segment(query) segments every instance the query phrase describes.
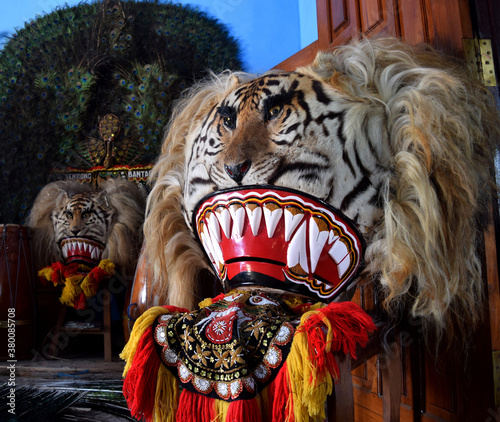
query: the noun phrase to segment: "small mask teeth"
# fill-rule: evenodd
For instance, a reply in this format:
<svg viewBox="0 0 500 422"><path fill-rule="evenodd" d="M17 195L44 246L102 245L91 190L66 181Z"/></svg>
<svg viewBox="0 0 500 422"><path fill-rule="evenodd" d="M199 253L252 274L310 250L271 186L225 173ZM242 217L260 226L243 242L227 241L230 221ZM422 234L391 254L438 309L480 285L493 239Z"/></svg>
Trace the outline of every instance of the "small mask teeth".
<svg viewBox="0 0 500 422"><path fill-rule="evenodd" d="M65 244L62 248L62 254L64 258L67 258L68 254L68 244Z"/></svg>
<svg viewBox="0 0 500 422"><path fill-rule="evenodd" d="M101 248L85 241L79 240L67 240L61 248L61 252L64 259L77 255L88 256L93 260L99 260L102 253Z"/></svg>
<svg viewBox="0 0 500 422"><path fill-rule="evenodd" d="M290 241L292 234L304 216L303 211L296 207L287 207L284 212L285 218L285 241Z"/></svg>
<svg viewBox="0 0 500 422"><path fill-rule="evenodd" d="M231 235L230 228L231 230L231 217L228 210L224 207L220 206L215 209L215 214L225 235L227 239L229 239Z"/></svg>
<svg viewBox="0 0 500 422"><path fill-rule="evenodd" d="M333 245L328 252L338 267L340 277L343 275L349 266L350 260L348 257L349 251L347 247L341 239L337 239L333 244Z"/></svg>
<svg viewBox="0 0 500 422"><path fill-rule="evenodd" d="M275 236L278 225L283 221L283 229L284 240L288 243L286 262L291 272L299 276L307 276L315 273L326 245L328 245L328 254L336 264L340 279L352 267L350 250L338 229L330 226L326 220L315 212L307 220L303 209L294 205L288 205L283 208L272 200L259 205L259 202L234 200L225 205L219 205L211 211L207 211L199 226L200 238L212 263L221 271L225 262L222 250L223 235L228 239L241 239L244 233L246 222L254 237L258 235L260 230L265 230L269 239ZM260 227L263 219L265 227ZM69 245L65 245L64 252Z"/></svg>
<svg viewBox="0 0 500 422"><path fill-rule="evenodd" d="M246 211L248 216L251 229L254 236L257 236L260 226L262 215L262 208L257 204L253 203L250 203L246 204Z"/></svg>
<svg viewBox="0 0 500 422"><path fill-rule="evenodd" d="M209 229L211 235L217 242L221 242L222 238L221 239L220 226L214 213L210 212L208 213L207 214L207 218L206 218L208 223Z"/></svg>
<svg viewBox="0 0 500 422"><path fill-rule="evenodd" d="M276 228L283 214L283 210L277 205L273 203L268 203L264 205L263 211L266 223L266 227L268 236L268 238L272 238L274 234Z"/></svg>
<svg viewBox="0 0 500 422"><path fill-rule="evenodd" d="M239 238L242 236L245 219L245 211L243 207L239 204L233 204L229 206L229 211L231 216L233 220L233 227L232 236L235 238Z"/></svg>
<svg viewBox="0 0 500 422"><path fill-rule="evenodd" d="M295 267L299 263L301 267L307 274L308 270L307 258L306 241L306 225L304 222L298 229L290 242L287 252L287 264L289 268Z"/></svg>
<svg viewBox="0 0 500 422"><path fill-rule="evenodd" d="M209 239L205 224L201 222L200 231L200 237L203 244L211 262L215 264L216 262L214 254L211 240Z"/></svg>
<svg viewBox="0 0 500 422"><path fill-rule="evenodd" d="M328 242L329 246L331 244L339 238L339 235L332 230L331 230L328 237Z"/></svg>
<svg viewBox="0 0 500 422"><path fill-rule="evenodd" d="M208 228L205 224L204 229L205 229L202 233L202 240L204 244L210 253L212 262L217 263L217 268L224 263L222 251L219 244L220 240L218 242L216 233L219 229L215 229L213 234L210 226ZM218 234L220 239L220 231ZM215 219L214 215L211 217Z"/></svg>
<svg viewBox="0 0 500 422"><path fill-rule="evenodd" d="M329 232L327 224L321 218L314 217L309 220L309 242L310 252L311 268L311 272L314 273L322 251L327 241L329 236Z"/></svg>

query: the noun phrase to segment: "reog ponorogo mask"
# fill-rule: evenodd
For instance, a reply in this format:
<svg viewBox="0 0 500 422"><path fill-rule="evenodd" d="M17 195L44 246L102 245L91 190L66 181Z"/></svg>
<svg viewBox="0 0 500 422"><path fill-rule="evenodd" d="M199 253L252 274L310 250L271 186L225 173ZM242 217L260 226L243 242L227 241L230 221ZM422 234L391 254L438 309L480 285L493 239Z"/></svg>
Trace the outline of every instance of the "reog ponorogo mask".
<svg viewBox="0 0 500 422"><path fill-rule="evenodd" d="M137 321L122 357L126 360L124 392L133 415L149 420L186 421L312 421L325 419L325 402L338 375L334 352L355 354L357 346L364 346L375 327L369 316L353 302L340 302L338 293L363 277L377 284L388 316L403 311L422 320L425 328L453 336L470 330L479 319L482 293L481 263L478 236L485 223L491 196L488 187L500 127L488 94L459 67L429 48L413 48L393 39L355 41L332 52L320 53L311 65L292 72L273 71L258 77L228 72L211 77L190 89L177 105L152 176L155 181L149 198L145 230L145 253L166 306L149 308ZM206 269L223 283L223 293L196 304ZM362 258L364 269L358 273Z"/></svg>

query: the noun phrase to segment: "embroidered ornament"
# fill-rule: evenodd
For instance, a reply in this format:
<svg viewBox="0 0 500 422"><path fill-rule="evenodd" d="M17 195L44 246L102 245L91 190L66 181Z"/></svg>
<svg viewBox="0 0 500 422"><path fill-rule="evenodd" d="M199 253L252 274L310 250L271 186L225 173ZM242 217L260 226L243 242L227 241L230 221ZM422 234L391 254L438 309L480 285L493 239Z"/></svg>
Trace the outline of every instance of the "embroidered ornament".
<svg viewBox="0 0 500 422"><path fill-rule="evenodd" d="M295 326L299 323L300 318L285 311L286 305L270 298L267 294L261 292L254 295L247 293L232 294L212 305L191 313L172 315L168 318L160 317L153 326L154 337L163 362L181 381L185 389L225 400L246 399L251 398L271 380L279 369L290 348Z"/></svg>

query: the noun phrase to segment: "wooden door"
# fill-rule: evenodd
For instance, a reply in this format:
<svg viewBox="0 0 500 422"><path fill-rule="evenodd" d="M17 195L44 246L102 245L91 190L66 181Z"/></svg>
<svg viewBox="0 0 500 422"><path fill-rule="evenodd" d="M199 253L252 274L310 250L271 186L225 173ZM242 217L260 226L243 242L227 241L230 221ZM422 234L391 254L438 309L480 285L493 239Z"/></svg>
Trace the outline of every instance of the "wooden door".
<svg viewBox="0 0 500 422"><path fill-rule="evenodd" d="M463 55L462 38L471 38L473 35L469 9L467 0L317 0L318 40L279 64L276 68L287 70L293 70L298 66L307 64L314 58L317 51L324 50L345 43L359 34L369 37L387 35L402 37L406 41L411 44L423 42L431 43L448 53Z"/></svg>
<svg viewBox="0 0 500 422"><path fill-rule="evenodd" d="M418 326L408 321L400 333L398 344L402 358L401 421L472 421L483 421L487 422L500 420L500 408L495 408L492 357L500 359L500 338L500 299L498 274L497 223L485 235L485 270L490 312L485 312L484 324L476 331L467 356L456 352L462 349L461 344L448 350L440 349L437 354L429 352L422 342ZM472 0L469 9L469 0L317 0L318 40L278 65L279 69L292 70L313 60L317 52L345 43L359 34L368 37L388 35L400 37L410 44L429 43L446 53L463 57L464 52L462 38L470 38L480 32L477 28L489 21L489 32L496 49L500 43L500 39L495 38L495 24L500 24L494 17L500 17L500 6L493 0ZM381 421L383 413L383 391L380 371L388 356L378 355L365 362L353 371L355 410L355 420L360 422ZM366 309L374 306L370 285L358 287L355 299ZM498 210L493 213L498 218Z"/></svg>

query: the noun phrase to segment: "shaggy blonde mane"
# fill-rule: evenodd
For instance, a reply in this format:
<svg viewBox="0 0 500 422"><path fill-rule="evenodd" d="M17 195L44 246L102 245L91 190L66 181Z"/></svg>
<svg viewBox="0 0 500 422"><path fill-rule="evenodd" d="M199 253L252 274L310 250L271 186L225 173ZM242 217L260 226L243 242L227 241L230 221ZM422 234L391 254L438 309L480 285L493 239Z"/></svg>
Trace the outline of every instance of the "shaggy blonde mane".
<svg viewBox="0 0 500 422"><path fill-rule="evenodd" d="M472 80L460 62L444 58L430 47L411 47L393 39L355 41L332 52L320 53L312 64L296 71L331 85L357 102L366 104L366 116L370 115L369 108L376 104L385 108L391 167L382 188L380 202L383 208L384 218L368 231L365 277L379 281L383 288L385 309L395 316L407 311L437 329L438 333L456 326L462 333L480 320L483 295L481 264L482 232L485 227L493 190L492 181L493 159L500 137L500 126L493 102L487 91ZM162 154L152 172L154 186L148 201L145 229L145 251L154 268L155 282L170 304L193 308L197 301L197 282L200 271L209 267L183 216L182 209L182 193L188 187L184 172L186 138L199 126L216 103L241 82L227 72L193 87L177 105L164 141ZM249 78L238 74L240 80Z"/></svg>
<svg viewBox="0 0 500 422"><path fill-rule="evenodd" d="M184 171L186 137L202 124L211 109L228 93L244 80L249 79L248 74L225 72L219 75L212 74L208 79L197 84L185 91L181 99L177 100L162 146L162 153L152 171L150 177L154 184L147 202L144 228L145 244L144 253L153 268L155 289L158 296L166 299L167 303L193 310L200 299L198 281L202 270L210 268L199 245L195 240L184 218L182 210L182 193L185 188Z"/></svg>
<svg viewBox="0 0 500 422"><path fill-rule="evenodd" d="M483 284L481 272L482 232L485 227L492 194L493 159L500 137L500 127L494 103L488 91L473 81L461 63L450 58L445 58L429 47L411 47L393 39L372 42L358 41L329 53L319 54L312 65L298 70L338 87L350 95L385 104L392 162L390 176L385 182L382 193L384 216L369 243L365 257L367 265L365 276L378 278L384 289L385 307L392 314L399 314L409 306L411 314L436 328L439 336L446 328L451 335L454 327L463 333L480 320L483 303Z"/></svg>
<svg viewBox="0 0 500 422"><path fill-rule="evenodd" d="M144 199L139 189L134 183L119 179L110 179L100 183L98 192L105 195L114 214L114 218L103 255L103 259L111 259L122 272L129 272L134 270L142 239L141 227L144 219ZM38 269L55 262L62 262L61 248L56 244L53 223L51 219L52 211L60 207L64 200L78 194L95 191L90 185L69 181L58 181L46 185L38 195L32 208L28 223L32 233L35 264Z"/></svg>

